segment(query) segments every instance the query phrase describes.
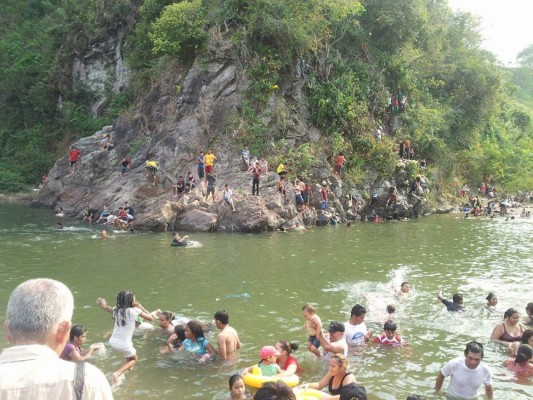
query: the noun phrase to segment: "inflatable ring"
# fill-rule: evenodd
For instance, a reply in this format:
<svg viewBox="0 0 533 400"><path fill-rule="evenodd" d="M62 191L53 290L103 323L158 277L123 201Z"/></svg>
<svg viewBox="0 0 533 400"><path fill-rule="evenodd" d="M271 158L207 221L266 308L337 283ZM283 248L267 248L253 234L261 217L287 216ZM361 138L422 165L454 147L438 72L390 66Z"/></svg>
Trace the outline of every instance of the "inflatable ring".
<svg viewBox="0 0 533 400"><path fill-rule="evenodd" d="M171 244L171 246L178 247L186 247L190 244L188 243L190 242L186 241L182 243L175 241L174 240Z"/></svg>
<svg viewBox="0 0 533 400"><path fill-rule="evenodd" d="M288 385L289 387L293 387L299 385L299 378L296 374L285 376L262 376L261 371L257 365L253 365L252 373L248 372L243 375L243 380L245 384L250 387L257 388L261 388L265 382L271 382L282 381Z"/></svg>
<svg viewBox="0 0 533 400"><path fill-rule="evenodd" d="M296 396L296 400L309 400L320 399L328 395L328 394L322 391L313 389L294 389L293 391Z"/></svg>

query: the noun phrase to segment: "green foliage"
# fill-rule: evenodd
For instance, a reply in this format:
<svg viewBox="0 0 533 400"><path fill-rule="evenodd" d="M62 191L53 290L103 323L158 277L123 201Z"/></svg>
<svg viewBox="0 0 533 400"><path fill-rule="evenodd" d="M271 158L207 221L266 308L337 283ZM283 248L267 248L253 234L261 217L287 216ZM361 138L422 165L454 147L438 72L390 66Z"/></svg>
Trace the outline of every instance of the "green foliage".
<svg viewBox="0 0 533 400"><path fill-rule="evenodd" d="M143 147L146 142L144 139L140 138L132 140L129 144L128 149L128 156L133 157L134 157L139 150Z"/></svg>
<svg viewBox="0 0 533 400"><path fill-rule="evenodd" d="M533 44L530 44L530 45L521 51L517 56L517 60L520 65L527 68L533 69Z"/></svg>
<svg viewBox="0 0 533 400"><path fill-rule="evenodd" d="M306 177L311 176L311 170L316 164L317 156L319 153L319 149L314 145L310 143L306 143L296 147L290 146L285 140L281 140L275 144L272 149L274 154L273 161L276 166L282 163L290 163L289 168L292 177L296 177L297 174Z"/></svg>
<svg viewBox="0 0 533 400"><path fill-rule="evenodd" d="M202 6L201 0L191 0L172 4L165 7L160 17L152 25L153 30L149 35L153 45L153 53L157 55L166 55L180 57L184 60L191 57L207 41L207 34L204 28L206 23L205 16L205 10Z"/></svg>

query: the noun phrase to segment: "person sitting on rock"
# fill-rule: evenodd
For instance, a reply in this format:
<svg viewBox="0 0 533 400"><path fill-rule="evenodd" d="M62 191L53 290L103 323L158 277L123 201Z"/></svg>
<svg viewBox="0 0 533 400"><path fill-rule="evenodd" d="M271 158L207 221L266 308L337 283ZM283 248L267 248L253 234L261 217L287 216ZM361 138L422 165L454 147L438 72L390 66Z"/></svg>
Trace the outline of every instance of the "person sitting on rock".
<svg viewBox="0 0 533 400"><path fill-rule="evenodd" d="M233 198L233 193L231 189L229 188L228 184L225 184L224 189L223 197L225 202L231 206L234 213L236 211L235 208Z"/></svg>
<svg viewBox="0 0 533 400"><path fill-rule="evenodd" d="M184 193L185 189L185 182L183 176L179 176L178 180L173 186L173 197L178 197L178 193L180 195Z"/></svg>
<svg viewBox="0 0 533 400"><path fill-rule="evenodd" d="M191 193L192 189L196 187L195 179L191 171L189 171L188 174L188 179L186 183L186 187L188 191L188 193Z"/></svg>

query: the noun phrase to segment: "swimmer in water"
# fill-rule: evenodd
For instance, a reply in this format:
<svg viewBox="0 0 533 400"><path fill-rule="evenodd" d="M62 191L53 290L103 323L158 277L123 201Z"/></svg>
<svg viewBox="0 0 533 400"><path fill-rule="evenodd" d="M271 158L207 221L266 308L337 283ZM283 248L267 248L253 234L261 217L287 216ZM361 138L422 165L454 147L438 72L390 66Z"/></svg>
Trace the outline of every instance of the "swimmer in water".
<svg viewBox="0 0 533 400"><path fill-rule="evenodd" d="M100 234L100 238L103 239L108 239L109 237L109 235L106 230L102 230Z"/></svg>
<svg viewBox="0 0 533 400"><path fill-rule="evenodd" d="M504 362L504 366L509 370L514 372L518 375L522 377L529 377L533 376L533 366L530 362L533 357L533 351L531 347L527 344L521 344L518 348L515 359L509 359Z"/></svg>
<svg viewBox="0 0 533 400"><path fill-rule="evenodd" d="M183 236L185 237L180 237L178 233L174 231L173 236L173 244L185 245L188 243L187 238L188 240L188 235Z"/></svg>
<svg viewBox="0 0 533 400"><path fill-rule="evenodd" d="M61 230L63 229L63 224L61 222L57 222L56 225L56 229Z"/></svg>
<svg viewBox="0 0 533 400"><path fill-rule="evenodd" d="M493 293L491 292L486 296L487 304L485 305L485 309L490 312L495 312L496 310L496 306L498 302L497 296Z"/></svg>
<svg viewBox="0 0 533 400"><path fill-rule="evenodd" d="M229 382L230 400L244 400L248 398L246 395L244 382L242 376L239 374L235 374L230 377Z"/></svg>

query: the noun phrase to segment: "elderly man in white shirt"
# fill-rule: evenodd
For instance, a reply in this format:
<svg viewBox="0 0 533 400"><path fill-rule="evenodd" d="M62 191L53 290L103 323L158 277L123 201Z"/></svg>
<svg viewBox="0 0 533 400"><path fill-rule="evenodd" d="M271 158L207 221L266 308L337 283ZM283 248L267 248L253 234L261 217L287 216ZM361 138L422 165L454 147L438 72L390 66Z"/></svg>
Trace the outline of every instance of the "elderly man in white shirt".
<svg viewBox="0 0 533 400"><path fill-rule="evenodd" d="M55 400L112 400L113 396L108 382L103 373L93 365L85 363L77 364L60 359L59 355L63 349L69 337L74 305L72 292L62 283L51 279L40 278L29 280L19 285L11 294L7 308L7 319L4 324L4 332L12 347L5 349L0 355L0 400L20 400L24 399Z"/></svg>

